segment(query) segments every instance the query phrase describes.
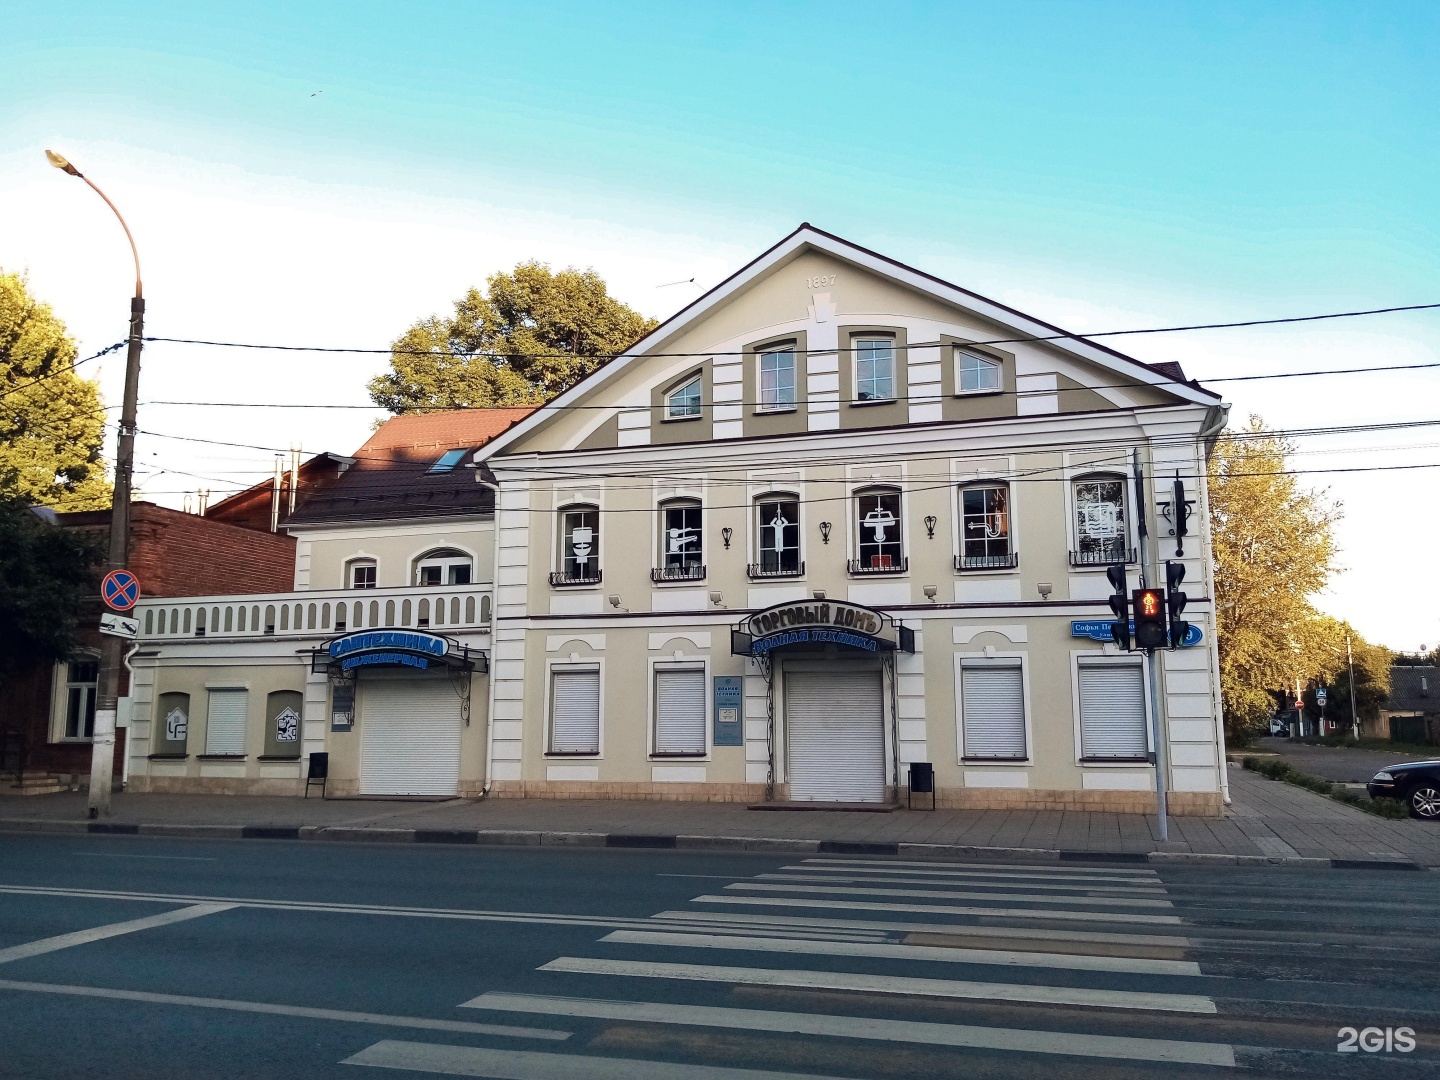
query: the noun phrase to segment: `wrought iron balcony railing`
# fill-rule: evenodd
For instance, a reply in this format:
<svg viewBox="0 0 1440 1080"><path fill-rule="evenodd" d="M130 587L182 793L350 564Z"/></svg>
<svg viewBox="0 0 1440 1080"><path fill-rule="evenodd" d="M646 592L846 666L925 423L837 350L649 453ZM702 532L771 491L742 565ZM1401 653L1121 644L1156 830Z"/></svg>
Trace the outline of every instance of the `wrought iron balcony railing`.
<svg viewBox="0 0 1440 1080"><path fill-rule="evenodd" d="M1098 567L1118 563L1136 563L1137 557L1136 550L1117 547L1103 547L1088 551L1070 551L1069 556L1070 565L1077 567Z"/></svg>
<svg viewBox="0 0 1440 1080"><path fill-rule="evenodd" d="M552 572L549 576L549 584L554 587L562 587L599 584L602 579L602 572L597 568L591 569Z"/></svg>
<svg viewBox="0 0 1440 1080"><path fill-rule="evenodd" d="M887 559L878 563L874 558L868 566L861 560L848 560L847 565L848 572L852 575L891 575L904 573L908 571L908 557L903 557L897 561Z"/></svg>
<svg viewBox="0 0 1440 1080"><path fill-rule="evenodd" d="M1003 555L991 555L977 556L957 555L954 560L955 571L994 570L1014 569L1018 567L1018 553L1012 553Z"/></svg>
<svg viewBox="0 0 1440 1080"><path fill-rule="evenodd" d="M768 567L763 564L747 564L747 575L752 579L790 578L803 576L805 572L805 561L800 561L789 567Z"/></svg>
<svg viewBox="0 0 1440 1080"><path fill-rule="evenodd" d="M681 581L700 581L706 578L706 566L702 564L657 567L651 569L652 582L659 583Z"/></svg>

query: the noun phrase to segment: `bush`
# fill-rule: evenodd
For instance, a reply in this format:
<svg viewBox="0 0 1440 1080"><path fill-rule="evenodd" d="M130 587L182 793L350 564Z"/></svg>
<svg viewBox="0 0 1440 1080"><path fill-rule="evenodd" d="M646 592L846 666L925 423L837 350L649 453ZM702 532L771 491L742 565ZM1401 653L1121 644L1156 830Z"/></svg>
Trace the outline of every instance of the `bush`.
<svg viewBox="0 0 1440 1080"><path fill-rule="evenodd" d="M1351 791L1344 786L1301 772L1282 760L1247 756L1241 761L1245 769L1256 772L1271 780L1286 782L1326 796L1366 812L1387 818L1398 819L1408 817L1408 811L1403 801L1392 799L1373 799Z"/></svg>

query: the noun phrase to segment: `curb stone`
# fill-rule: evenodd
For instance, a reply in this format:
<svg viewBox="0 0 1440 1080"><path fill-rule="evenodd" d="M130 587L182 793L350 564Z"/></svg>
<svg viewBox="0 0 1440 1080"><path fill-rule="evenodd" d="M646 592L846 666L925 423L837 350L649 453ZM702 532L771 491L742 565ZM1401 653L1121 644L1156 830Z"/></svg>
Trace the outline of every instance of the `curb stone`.
<svg viewBox="0 0 1440 1080"><path fill-rule="evenodd" d="M884 842L831 841L762 837L502 830L424 830L353 826L205 825L14 819L0 819L0 834L131 835L202 839L248 839L382 843L411 843L456 846L546 846L656 850L782 852L914 857L1045 863L1146 863L1164 865L1229 865L1372 871L1425 871L1432 868L1408 858L1363 859L1159 851L1121 852Z"/></svg>

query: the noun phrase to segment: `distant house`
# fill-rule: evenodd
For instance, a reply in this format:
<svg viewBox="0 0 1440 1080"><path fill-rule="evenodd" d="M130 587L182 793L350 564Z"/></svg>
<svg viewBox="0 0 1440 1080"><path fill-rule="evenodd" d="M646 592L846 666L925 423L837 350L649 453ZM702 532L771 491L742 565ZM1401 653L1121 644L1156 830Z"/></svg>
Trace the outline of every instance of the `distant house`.
<svg viewBox="0 0 1440 1080"><path fill-rule="evenodd" d="M1396 665L1391 667L1391 692L1386 708L1380 711L1379 733L1386 733L1395 741L1440 745L1440 668L1435 665Z"/></svg>

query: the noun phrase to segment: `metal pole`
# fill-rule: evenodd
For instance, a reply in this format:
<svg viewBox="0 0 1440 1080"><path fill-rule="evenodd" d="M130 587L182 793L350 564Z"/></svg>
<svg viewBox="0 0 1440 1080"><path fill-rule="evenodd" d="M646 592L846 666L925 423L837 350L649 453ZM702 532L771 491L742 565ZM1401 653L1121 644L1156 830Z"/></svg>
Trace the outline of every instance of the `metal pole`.
<svg viewBox="0 0 1440 1080"><path fill-rule="evenodd" d="M106 194L62 156L46 150L47 158L53 166L82 180L106 202L121 225L130 245L135 267L135 291L132 300L122 411L118 431L116 470L113 489L108 558L109 570L125 569L128 559L131 493L144 308L140 262L134 239L122 215ZM122 640L112 635L102 635L88 805L90 818L109 815L122 654Z"/></svg>
<svg viewBox="0 0 1440 1080"><path fill-rule="evenodd" d="M1352 717L1352 735L1358 742L1360 729L1358 718L1358 705L1353 663L1352 638L1347 628L1347 661L1349 673L1349 686Z"/></svg>
<svg viewBox="0 0 1440 1080"><path fill-rule="evenodd" d="M1155 759L1158 831L1160 841L1168 841L1168 810L1166 776L1167 768L1157 650L1147 650L1147 666L1151 708L1151 722ZM1158 556L1150 546L1146 518L1146 503L1143 471L1138 448L1132 448L1132 465L1135 490L1137 535L1140 545L1140 583L1142 588L1148 587L1147 579L1159 582Z"/></svg>

